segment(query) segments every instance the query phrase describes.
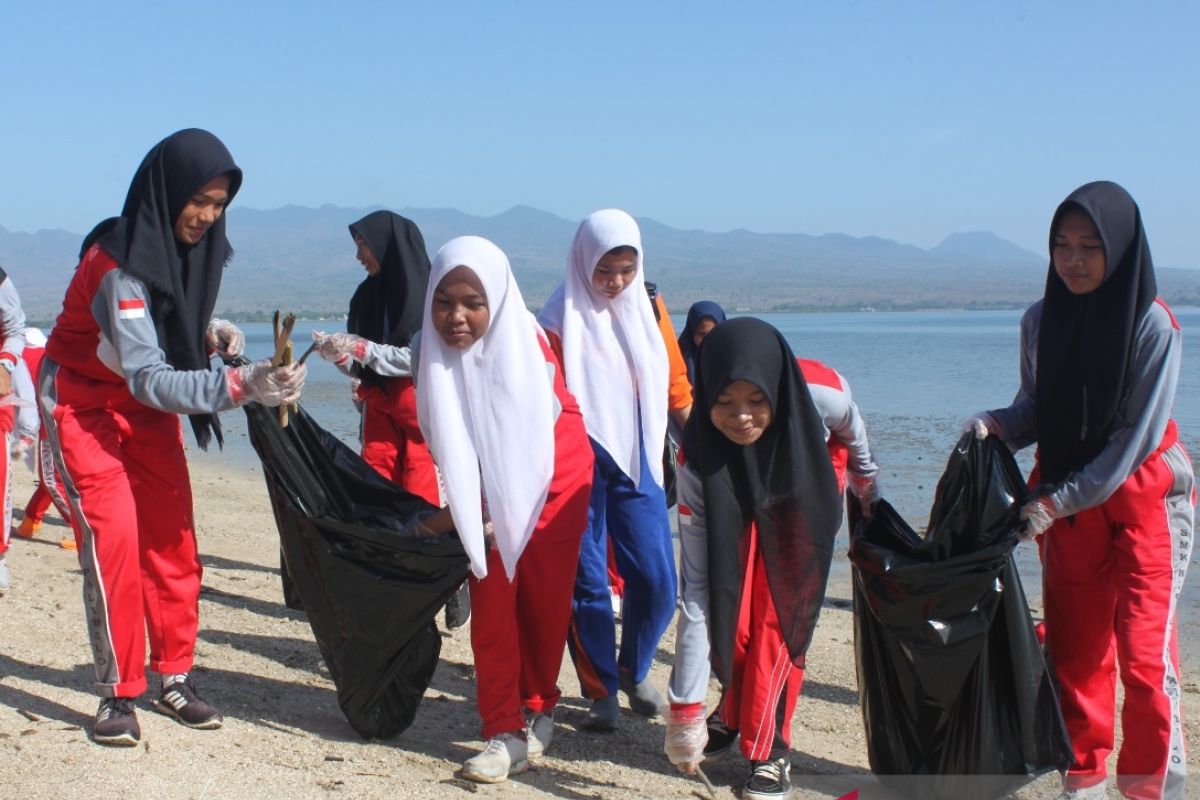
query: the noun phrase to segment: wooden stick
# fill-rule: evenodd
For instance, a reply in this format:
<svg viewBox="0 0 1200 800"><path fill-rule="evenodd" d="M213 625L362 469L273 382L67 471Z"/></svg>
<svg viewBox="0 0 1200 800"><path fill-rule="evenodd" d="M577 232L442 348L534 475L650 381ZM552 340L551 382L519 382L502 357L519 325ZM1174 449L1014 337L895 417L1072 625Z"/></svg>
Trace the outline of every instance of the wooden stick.
<svg viewBox="0 0 1200 800"><path fill-rule="evenodd" d="M272 361L272 366L281 366L285 348L288 343L295 321L294 315L289 313L283 320L275 339L275 349Z"/></svg>
<svg viewBox="0 0 1200 800"><path fill-rule="evenodd" d="M281 428L287 428L289 423L289 410L290 404L282 403L279 407L279 417ZM287 365L292 362L293 350L292 343L289 339L286 343L281 363L283 365ZM294 323L294 318L289 317ZM290 326L288 332L290 335Z"/></svg>

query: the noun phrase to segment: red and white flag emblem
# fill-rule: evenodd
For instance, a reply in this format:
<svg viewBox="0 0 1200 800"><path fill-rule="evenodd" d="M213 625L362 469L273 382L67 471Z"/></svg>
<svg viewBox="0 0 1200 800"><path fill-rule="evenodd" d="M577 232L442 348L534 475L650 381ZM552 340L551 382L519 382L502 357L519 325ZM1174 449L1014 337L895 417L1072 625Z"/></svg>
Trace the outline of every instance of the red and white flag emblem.
<svg viewBox="0 0 1200 800"><path fill-rule="evenodd" d="M119 319L133 319L145 317L145 301L138 299L132 299L130 300L119 300L118 305Z"/></svg>

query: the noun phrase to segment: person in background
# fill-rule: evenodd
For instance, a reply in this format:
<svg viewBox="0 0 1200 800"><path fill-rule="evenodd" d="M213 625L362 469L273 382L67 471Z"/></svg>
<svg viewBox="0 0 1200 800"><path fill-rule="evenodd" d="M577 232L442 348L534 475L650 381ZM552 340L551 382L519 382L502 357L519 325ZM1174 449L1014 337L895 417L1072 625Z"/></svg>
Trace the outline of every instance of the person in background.
<svg viewBox="0 0 1200 800"><path fill-rule="evenodd" d="M1185 797L1186 757L1180 712L1177 608L1194 538L1195 483L1192 463L1181 443L1172 412L1181 365L1181 330L1172 312L1157 295L1156 279L1139 208L1126 190L1102 180L1081 186L1060 203L1050 225L1050 260L1044 297L1026 311L1021 322L1020 388L1012 405L975 415L968 424L981 438L992 433L1015 450L1036 443L1036 464L1029 481L1034 496L1021 510L1026 537L1037 537L1042 557L1046 647L1060 687L1059 700L1074 752L1074 764L1064 777L1064 798L1101 798L1106 796L1107 759L1114 747L1115 685L1119 673L1124 692L1121 747L1116 766L1118 788L1125 797L1144 800Z"/></svg>
<svg viewBox="0 0 1200 800"><path fill-rule="evenodd" d="M314 332L319 354L359 382L354 394L361 405L362 458L384 477L434 505L443 505L436 468L418 424L415 392L411 373L409 343L421 327L423 302L428 288L430 265L423 236L414 222L393 212L380 209L349 225L359 260L367 274L351 297L346 334ZM469 591L465 582L446 605L446 628L453 630L465 625L470 615Z"/></svg>
<svg viewBox="0 0 1200 800"><path fill-rule="evenodd" d="M699 347L704 338L718 325L726 321L726 314L720 305L712 301L699 301L690 306L685 326L678 339L678 345L686 366L688 379L694 383L695 379L695 363Z"/></svg>
<svg viewBox="0 0 1200 800"><path fill-rule="evenodd" d="M179 415L188 414L197 443L204 449L221 430L215 413L253 402L275 406L298 399L306 375L302 363L274 368L268 359L214 370L209 366L210 347L225 359L240 355L245 338L235 325L211 317L231 247L225 235L225 209L240 189L242 174L222 142L206 130L184 129L154 145L135 172L120 216L102 222L87 236L42 361L39 389L41 414L70 505L83 573L83 596L96 673L96 690L101 698L91 733L98 744L134 746L142 737L133 702L146 690L145 645L149 634L150 667L162 680L153 708L192 729L214 729L223 723L217 710L199 696L192 675L202 570L197 549L189 478Z"/></svg>
<svg viewBox="0 0 1200 800"><path fill-rule="evenodd" d="M65 522L70 523L70 511L53 463L53 457L37 408L36 387L47 340L40 328L30 327L25 330L26 344L18 370L14 375L17 393L30 405L17 409L17 424L19 439L13 450L14 456L32 457L34 464L32 468L37 477L37 485L25 506L23 516L15 532L19 538L31 539L42 526L45 515L52 503ZM60 538L60 547L74 551L78 546L72 533Z"/></svg>
<svg viewBox="0 0 1200 800"><path fill-rule="evenodd" d="M0 399L7 403L14 399L14 374L17 370L25 345L25 317L16 288L6 273L0 268ZM11 577L7 559L11 530L11 492L12 462L11 451L16 419L13 406L8 404L0 410L0 478L3 482L3 517L0 524L0 595L11 587Z"/></svg>
<svg viewBox="0 0 1200 800"><path fill-rule="evenodd" d="M741 732L741 750L752 766L741 797L757 800L791 795L789 750L791 720L803 680L805 657L823 600L842 504L820 417L795 357L779 331L757 319L741 318L719 325L700 347L694 412L684 433L678 479L682 590L665 746L668 756L685 774L696 771L708 736L704 703L711 668L724 688L719 714L729 729Z"/></svg>
<svg viewBox="0 0 1200 800"><path fill-rule="evenodd" d="M557 685L566 640L580 539L586 526L594 460L579 409L566 387L550 346L525 305L504 253L486 239L469 236L450 240L435 257L420 341L415 343L419 419L444 480L449 507L435 516L451 515L471 562L470 590L476 606L471 622L471 642L475 660L477 702L487 746L463 765L464 778L492 784L524 770L550 747L554 732L554 711L561 694Z"/></svg>
<svg viewBox="0 0 1200 800"><path fill-rule="evenodd" d="M588 522L581 546L569 643L584 693L592 701L583 727L593 730L614 730L619 720L618 687L629 696L631 709L644 716L656 716L664 699L647 678L659 640L673 614L676 575L663 481L663 450L666 440L671 377L667 349L654 306L646 302L641 236L635 220L624 211L609 209L596 212L581 222L571 248L566 278L542 309L539 320L561 362L567 387L578 400L596 460ZM622 636L618 657L607 564L608 541L611 536L618 572L625 582ZM671 414L683 424L691 407L690 395Z"/></svg>

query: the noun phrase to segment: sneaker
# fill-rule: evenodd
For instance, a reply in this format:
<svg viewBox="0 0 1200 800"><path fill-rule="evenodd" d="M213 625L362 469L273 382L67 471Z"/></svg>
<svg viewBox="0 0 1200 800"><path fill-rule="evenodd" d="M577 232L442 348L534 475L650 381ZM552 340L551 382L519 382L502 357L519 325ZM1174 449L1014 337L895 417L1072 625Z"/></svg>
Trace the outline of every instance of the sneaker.
<svg viewBox="0 0 1200 800"><path fill-rule="evenodd" d="M707 718L707 730L708 740L703 751L705 763L717 760L730 752L738 738L738 731L729 728L720 718L718 714L714 713Z"/></svg>
<svg viewBox="0 0 1200 800"><path fill-rule="evenodd" d="M617 729L619 717L619 703L616 695L610 695L593 701L591 706L581 727L590 731L613 731Z"/></svg>
<svg viewBox="0 0 1200 800"><path fill-rule="evenodd" d="M1069 789L1064 788L1064 791L1058 796L1057 800L1104 800L1107 796L1107 788L1106 781L1102 781L1092 786Z"/></svg>
<svg viewBox="0 0 1200 800"><path fill-rule="evenodd" d="M11 578L5 555L0 555L0 596L5 591L9 589L11 585Z"/></svg>
<svg viewBox="0 0 1200 800"><path fill-rule="evenodd" d="M26 539L31 539L37 531L42 527L42 520L37 520L30 516L26 516L21 521L15 532L17 536Z"/></svg>
<svg viewBox="0 0 1200 800"><path fill-rule="evenodd" d="M480 783L501 783L510 776L523 772L529 767L527 742L522 733L503 733L491 739L483 751L465 762L462 769L462 777Z"/></svg>
<svg viewBox="0 0 1200 800"><path fill-rule="evenodd" d="M446 629L453 631L467 624L471 616L471 608L468 582L464 581L446 603L444 616Z"/></svg>
<svg viewBox="0 0 1200 800"><path fill-rule="evenodd" d="M792 787L790 781L790 760L787 756L774 760L753 762L751 774L745 785L742 795L743 800L778 800L791 797Z"/></svg>
<svg viewBox="0 0 1200 800"><path fill-rule="evenodd" d="M102 699L96 714L93 730L93 739L96 743L113 746L136 746L140 739L140 727L137 720L132 698L113 697Z"/></svg>
<svg viewBox="0 0 1200 800"><path fill-rule="evenodd" d="M552 743L554 734L554 714L552 710L549 714L543 713L537 713L532 716L528 723L526 731L527 743L527 756L530 761L540 758Z"/></svg>
<svg viewBox="0 0 1200 800"><path fill-rule="evenodd" d="M197 695L194 683L190 677L185 675L182 679L177 679L164 687L159 697L153 704L154 710L172 717L182 724L190 728L206 730L221 728L223 722L221 716L215 708Z"/></svg>
<svg viewBox="0 0 1200 800"><path fill-rule="evenodd" d="M66 536L60 539L59 545L61 549L68 550L77 550L77 544L75 538L72 536Z"/></svg>
<svg viewBox="0 0 1200 800"><path fill-rule="evenodd" d="M619 678L620 688L628 697L631 710L640 715L651 718L659 715L661 706L666 702L660 692L652 685L648 679L635 683L630 672L621 671Z"/></svg>

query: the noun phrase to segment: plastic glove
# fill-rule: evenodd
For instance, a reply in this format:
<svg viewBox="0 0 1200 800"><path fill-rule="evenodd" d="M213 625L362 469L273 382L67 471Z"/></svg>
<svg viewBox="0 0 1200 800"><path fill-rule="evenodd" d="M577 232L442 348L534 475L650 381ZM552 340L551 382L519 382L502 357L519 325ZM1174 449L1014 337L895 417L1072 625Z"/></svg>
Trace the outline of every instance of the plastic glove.
<svg viewBox="0 0 1200 800"><path fill-rule="evenodd" d="M1042 497L1026 503L1019 511L1020 519L1026 522L1020 534L1021 541L1028 541L1045 532L1053 523L1057 517L1057 511L1051 500L1047 497Z"/></svg>
<svg viewBox="0 0 1200 800"><path fill-rule="evenodd" d="M859 475L849 471L847 475L849 485L853 493L860 501L863 517L867 519L871 518L874 512L874 508L881 496L878 479L878 473L867 476Z"/></svg>
<svg viewBox="0 0 1200 800"><path fill-rule="evenodd" d="M241 329L231 322L217 318L213 318L208 325L206 336L207 344L223 359L231 359L244 354L245 338Z"/></svg>
<svg viewBox="0 0 1200 800"><path fill-rule="evenodd" d="M336 333L328 334L318 331L313 331L313 338L317 345L317 351L322 358L340 366L346 364L349 359L355 359L361 363L365 357L369 342L361 336L348 333Z"/></svg>
<svg viewBox="0 0 1200 800"><path fill-rule="evenodd" d="M35 443L34 438L27 436L21 436L13 441L10 451L11 460L15 461L23 458L30 471L36 474Z"/></svg>
<svg viewBox="0 0 1200 800"><path fill-rule="evenodd" d="M226 367L226 375L231 397L238 406L253 402L272 407L295 402L299 399L306 377L306 367L302 364L293 364L277 367L272 367L269 360L265 359L238 367Z"/></svg>
<svg viewBox="0 0 1200 800"><path fill-rule="evenodd" d="M962 434L972 430L978 440L985 440L989 434L1001 436L1001 429L997 421L987 412L979 412L967 420L962 429Z"/></svg>
<svg viewBox="0 0 1200 800"><path fill-rule="evenodd" d="M703 760L703 750L708 741L708 736L704 704L698 703L689 705L671 704L666 716L666 733L664 743L664 750L670 761L684 774L694 774L698 766Z"/></svg>

